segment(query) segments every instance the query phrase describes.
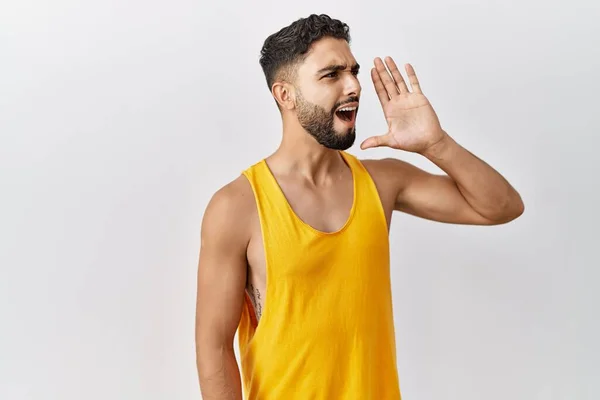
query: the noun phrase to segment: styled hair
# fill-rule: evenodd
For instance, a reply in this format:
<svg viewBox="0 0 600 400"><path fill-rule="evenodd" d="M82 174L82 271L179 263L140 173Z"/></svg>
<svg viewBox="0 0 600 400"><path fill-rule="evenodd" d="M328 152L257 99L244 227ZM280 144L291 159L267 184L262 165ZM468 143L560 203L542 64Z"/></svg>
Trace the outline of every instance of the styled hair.
<svg viewBox="0 0 600 400"><path fill-rule="evenodd" d="M270 91L276 79L294 80L297 68L305 59L312 43L325 37L329 37L351 41L348 25L325 14L318 15L313 14L305 18L299 19L275 33L271 34L265 41L261 50L260 64L263 70Z"/></svg>

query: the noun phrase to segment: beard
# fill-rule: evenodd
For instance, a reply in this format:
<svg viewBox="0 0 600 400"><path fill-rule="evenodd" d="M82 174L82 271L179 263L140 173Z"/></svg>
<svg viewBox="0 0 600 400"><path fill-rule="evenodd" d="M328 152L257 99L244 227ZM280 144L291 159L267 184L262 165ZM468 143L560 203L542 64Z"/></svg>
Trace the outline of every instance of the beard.
<svg viewBox="0 0 600 400"><path fill-rule="evenodd" d="M322 145L330 149L339 150L346 150L352 146L356 138L356 131L355 127L349 128L342 131L336 131L334 126L335 110L341 105L336 105L332 110L328 111L322 107L306 101L298 89L297 94L297 114L298 120L302 127ZM358 101L358 98L353 98L349 101Z"/></svg>

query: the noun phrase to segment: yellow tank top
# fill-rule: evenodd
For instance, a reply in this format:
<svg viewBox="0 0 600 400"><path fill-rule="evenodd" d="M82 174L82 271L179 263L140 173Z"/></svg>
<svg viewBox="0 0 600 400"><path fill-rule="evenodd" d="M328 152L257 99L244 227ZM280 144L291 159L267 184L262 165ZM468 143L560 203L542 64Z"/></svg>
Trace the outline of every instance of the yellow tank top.
<svg viewBox="0 0 600 400"><path fill-rule="evenodd" d="M301 220L293 211L264 159L242 172L251 183L258 209L266 261L266 294L262 317L257 324L251 302L247 296L238 330L244 397L249 400L396 400L401 398L398 380L389 265L389 247L387 223L376 187L367 171L357 158L345 152L339 152L352 171L354 183L353 205L347 223L339 230L332 233L318 231Z"/></svg>

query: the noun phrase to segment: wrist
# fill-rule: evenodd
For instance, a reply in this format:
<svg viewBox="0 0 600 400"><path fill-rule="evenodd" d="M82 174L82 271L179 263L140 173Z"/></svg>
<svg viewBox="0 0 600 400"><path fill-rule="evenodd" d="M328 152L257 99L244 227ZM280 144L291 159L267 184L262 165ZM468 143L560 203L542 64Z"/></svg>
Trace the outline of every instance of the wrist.
<svg viewBox="0 0 600 400"><path fill-rule="evenodd" d="M442 131L441 138L424 150L421 154L432 161L436 159L444 159L448 153L452 150L452 146L456 144L452 138L444 131Z"/></svg>

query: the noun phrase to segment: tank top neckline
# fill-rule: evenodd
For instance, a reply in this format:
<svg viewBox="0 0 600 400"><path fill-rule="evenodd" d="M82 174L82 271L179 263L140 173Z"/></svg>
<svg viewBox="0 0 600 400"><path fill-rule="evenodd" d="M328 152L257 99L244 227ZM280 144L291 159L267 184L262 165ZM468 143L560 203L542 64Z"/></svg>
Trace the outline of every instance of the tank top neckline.
<svg viewBox="0 0 600 400"><path fill-rule="evenodd" d="M343 151L338 151L344 161L350 170L353 182L353 196L352 205L348 216L344 224L339 229L330 232L317 229L300 218L291 206L280 185L270 168L265 158L261 159L261 164L266 171L269 178L275 186L278 194L295 221L313 233L320 236L334 236L343 233L350 225L354 217L357 205L357 182L358 178L352 160L349 159L350 156Z"/></svg>

